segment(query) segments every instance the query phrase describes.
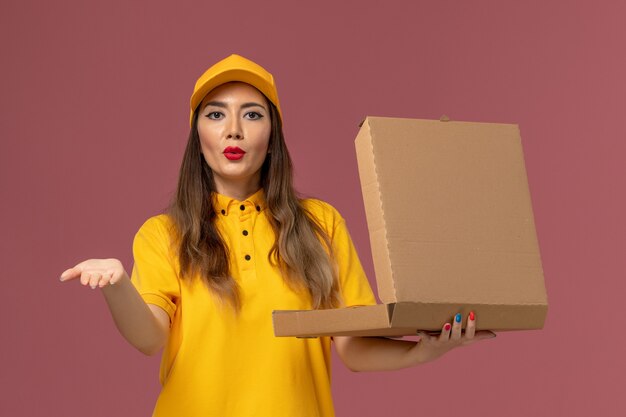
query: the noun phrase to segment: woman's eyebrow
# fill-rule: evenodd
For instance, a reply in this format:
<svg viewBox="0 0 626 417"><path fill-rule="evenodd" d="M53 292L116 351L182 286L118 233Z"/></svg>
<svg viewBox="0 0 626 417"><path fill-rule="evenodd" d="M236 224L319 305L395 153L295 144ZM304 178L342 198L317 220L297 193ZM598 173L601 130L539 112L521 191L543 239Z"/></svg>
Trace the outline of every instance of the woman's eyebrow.
<svg viewBox="0 0 626 417"><path fill-rule="evenodd" d="M247 102L249 103L245 103L240 107L242 108L246 108L253 107L257 106L262 108L267 111L267 109L262 105L258 103L254 102Z"/></svg>
<svg viewBox="0 0 626 417"><path fill-rule="evenodd" d="M227 107L225 103L224 102L214 101L209 101L211 102L207 102L204 107L211 106L219 107L224 108L226 108Z"/></svg>
<svg viewBox="0 0 626 417"><path fill-rule="evenodd" d="M219 107L221 108L225 108L227 107L226 103L218 101L211 101L206 103L204 107L211 106ZM258 106L267 111L267 109L262 105L258 103L254 102L248 102L241 105L241 108L247 108L254 107Z"/></svg>

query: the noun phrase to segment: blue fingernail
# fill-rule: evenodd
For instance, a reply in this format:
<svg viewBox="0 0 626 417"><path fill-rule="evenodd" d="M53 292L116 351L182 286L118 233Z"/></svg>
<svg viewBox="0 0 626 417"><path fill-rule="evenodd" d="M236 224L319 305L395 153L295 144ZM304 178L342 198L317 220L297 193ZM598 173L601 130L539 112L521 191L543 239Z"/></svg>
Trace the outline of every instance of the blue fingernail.
<svg viewBox="0 0 626 417"><path fill-rule="evenodd" d="M458 323L462 322L461 321L462 316L460 315L462 314L458 313L457 314L455 317L455 321Z"/></svg>

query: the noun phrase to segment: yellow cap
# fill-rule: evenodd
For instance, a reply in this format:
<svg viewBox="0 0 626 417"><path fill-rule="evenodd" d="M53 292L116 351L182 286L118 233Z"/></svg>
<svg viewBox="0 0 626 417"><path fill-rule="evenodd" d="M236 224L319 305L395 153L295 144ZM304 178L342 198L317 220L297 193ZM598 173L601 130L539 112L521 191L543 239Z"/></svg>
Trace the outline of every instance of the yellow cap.
<svg viewBox="0 0 626 417"><path fill-rule="evenodd" d="M262 67L254 62L235 54L233 54L228 57L216 63L203 73L197 81L195 85L193 93L190 100L190 125L192 124L194 111L208 93L215 88L222 84L233 81L239 81L252 85L265 95L269 101L273 103L276 107L282 120L282 113L280 108L276 86L272 75Z"/></svg>

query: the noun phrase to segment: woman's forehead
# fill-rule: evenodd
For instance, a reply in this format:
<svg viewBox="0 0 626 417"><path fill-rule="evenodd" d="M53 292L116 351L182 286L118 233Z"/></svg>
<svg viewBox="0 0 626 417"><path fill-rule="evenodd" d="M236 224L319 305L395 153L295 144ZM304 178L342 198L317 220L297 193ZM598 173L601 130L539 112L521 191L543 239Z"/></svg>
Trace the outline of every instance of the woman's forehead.
<svg viewBox="0 0 626 417"><path fill-rule="evenodd" d="M210 91L203 99L201 103L201 109L205 106L208 101L213 100L232 100L243 99L247 101L257 101L262 104L266 103L266 98L261 92L251 85L243 82L236 81L232 81L219 86Z"/></svg>

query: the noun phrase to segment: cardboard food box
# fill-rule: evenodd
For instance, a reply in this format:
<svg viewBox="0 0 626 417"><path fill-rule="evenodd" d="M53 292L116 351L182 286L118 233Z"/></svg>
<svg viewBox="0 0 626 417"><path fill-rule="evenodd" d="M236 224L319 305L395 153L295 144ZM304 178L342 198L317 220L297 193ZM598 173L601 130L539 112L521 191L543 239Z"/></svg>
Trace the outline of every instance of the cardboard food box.
<svg viewBox="0 0 626 417"><path fill-rule="evenodd" d="M465 319L472 309L477 314L477 329L500 330L542 329L547 312L547 298L518 125L431 120L367 117L362 124L355 142L379 298L384 304L336 309L305 311L273 311L275 336L308 337L339 335L370 336L398 336L415 334L417 329L437 331L459 311Z"/></svg>

